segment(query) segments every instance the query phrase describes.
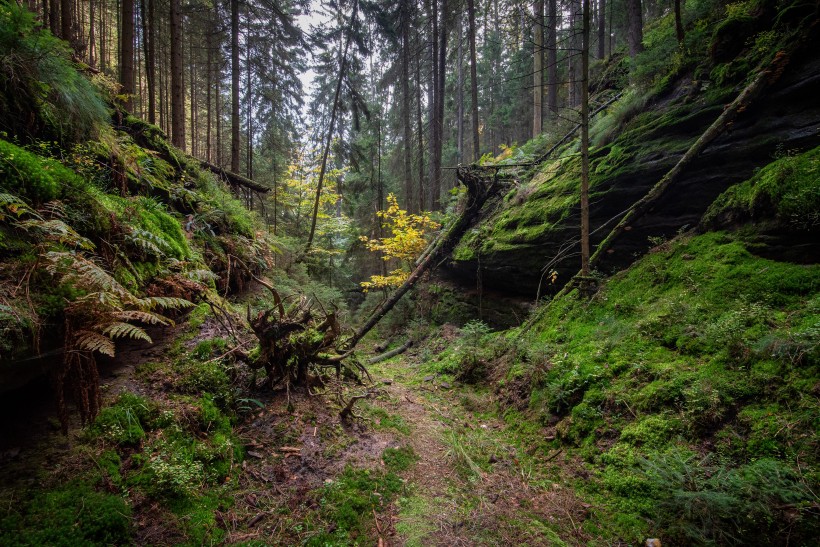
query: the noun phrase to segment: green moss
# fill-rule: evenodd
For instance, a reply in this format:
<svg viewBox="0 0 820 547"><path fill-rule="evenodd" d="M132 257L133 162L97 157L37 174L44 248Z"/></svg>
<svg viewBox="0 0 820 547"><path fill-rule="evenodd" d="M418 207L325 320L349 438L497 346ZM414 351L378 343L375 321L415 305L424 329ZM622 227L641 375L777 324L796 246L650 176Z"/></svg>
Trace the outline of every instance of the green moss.
<svg viewBox="0 0 820 547"><path fill-rule="evenodd" d="M734 186L719 196L704 216L703 223L708 226L717 224L738 223L748 221L761 222L772 219L780 225L796 230L807 231L812 229L820 223L820 146L801 154L784 156L766 166L746 182Z"/></svg>
<svg viewBox="0 0 820 547"><path fill-rule="evenodd" d="M601 465L599 481L581 486L609 509L594 517L587 526L606 536L638 541L655 530L647 519L663 520L671 514L662 502L669 491L652 467L673 469L680 458L694 465L688 446L702 448L704 442L713 442L722 464L707 471L733 477L730 484L703 486L704 499L733 491L742 506L750 499L737 494L746 480L759 485L757 471L744 471L744 466L760 458L775 458L784 477L798 466L815 465L817 410L811 408L820 367L817 343L820 339L820 265L805 266L763 259L750 254L739 235L716 232L678 238L606 281L592 300L579 299L574 292L552 303L527 335L509 334L517 346L508 370L521 370L523 377L532 378L529 406L542 423L555 424L555 416L564 418L554 426L559 441L580 447L576 454ZM691 525L705 534L699 541L682 534L680 542L704 541L723 532L698 522ZM550 365L535 374L539 352ZM760 514L778 514L778 504L769 504ZM763 533L772 533L765 519L754 526ZM621 439L598 459L597 454L614 438ZM726 531L730 517L724 512L717 525ZM801 535L811 529L801 512ZM791 482L780 484L787 491L797 486Z"/></svg>
<svg viewBox="0 0 820 547"><path fill-rule="evenodd" d="M378 470L356 469L348 466L336 480L322 489L319 501L321 506L320 513L321 519L326 523L331 523L336 527L334 532L321 531L307 539L306 545L314 546L335 545L348 545L368 543L375 540L375 533L372 515L374 511L379 513L385 510L390 502L404 489L403 481L392 472L384 473Z"/></svg>
<svg viewBox="0 0 820 547"><path fill-rule="evenodd" d="M144 398L129 392L123 392L113 405L102 409L89 430L90 434L95 437L100 437L117 444L135 445L145 438L146 430L150 430L159 418L159 412L155 404Z"/></svg>
<svg viewBox="0 0 820 547"><path fill-rule="evenodd" d="M409 469L419 458L415 453L412 447L408 446L395 448L389 447L385 449L382 455L382 460L389 471L398 473Z"/></svg>
<svg viewBox="0 0 820 547"><path fill-rule="evenodd" d="M66 188L83 186L84 184L78 175L55 160L40 156L0 138L0 189L29 198L36 203L40 203L52 200L62 196Z"/></svg>
<svg viewBox="0 0 820 547"><path fill-rule="evenodd" d="M645 445L657 449L663 447L681 428L679 421L663 415L656 414L648 416L640 420L625 427L622 431L620 441L636 446L641 446Z"/></svg>
<svg viewBox="0 0 820 547"><path fill-rule="evenodd" d="M37 494L27 503L22 505L18 503L0 510L0 543L7 546L46 545L72 547L78 545L125 545L131 543L131 509L120 496L95 491L86 483L79 482L68 484L52 491Z"/></svg>

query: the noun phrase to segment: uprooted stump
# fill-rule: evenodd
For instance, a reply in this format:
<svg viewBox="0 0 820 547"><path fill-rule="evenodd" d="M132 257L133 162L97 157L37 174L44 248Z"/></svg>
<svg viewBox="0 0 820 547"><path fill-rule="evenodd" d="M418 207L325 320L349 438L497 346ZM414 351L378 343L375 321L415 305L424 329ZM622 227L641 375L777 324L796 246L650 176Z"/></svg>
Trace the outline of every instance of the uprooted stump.
<svg viewBox="0 0 820 547"><path fill-rule="evenodd" d="M242 357L253 370L265 369L268 384L271 389L282 383L288 390L293 386L317 387L323 385L327 372L335 372L337 377L345 377L361 383L362 376L369 378L367 371L352 355L352 350L341 354L335 348L342 332L336 312L314 309L315 302L304 296L286 310L277 291L265 281L257 280L271 292L274 298L275 307L260 312L253 318L248 308L248 322L258 341L258 347Z"/></svg>

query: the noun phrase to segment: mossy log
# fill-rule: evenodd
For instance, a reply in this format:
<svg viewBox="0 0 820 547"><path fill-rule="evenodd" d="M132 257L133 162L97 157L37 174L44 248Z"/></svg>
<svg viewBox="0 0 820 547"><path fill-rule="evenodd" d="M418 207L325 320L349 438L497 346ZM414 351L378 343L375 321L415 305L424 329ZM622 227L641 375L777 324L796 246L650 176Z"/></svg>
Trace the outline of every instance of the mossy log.
<svg viewBox="0 0 820 547"><path fill-rule="evenodd" d="M198 160L201 167L210 171L224 178L233 186L241 186L256 192L265 193L270 192L271 188L256 182L243 176L226 170L220 167L203 160Z"/></svg>

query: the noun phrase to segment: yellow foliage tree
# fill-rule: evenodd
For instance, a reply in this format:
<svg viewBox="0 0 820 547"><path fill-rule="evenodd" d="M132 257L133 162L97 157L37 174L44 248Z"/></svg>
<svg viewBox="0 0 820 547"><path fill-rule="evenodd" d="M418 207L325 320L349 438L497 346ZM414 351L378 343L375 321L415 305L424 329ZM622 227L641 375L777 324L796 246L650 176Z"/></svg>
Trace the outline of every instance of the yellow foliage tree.
<svg viewBox="0 0 820 547"><path fill-rule="evenodd" d="M391 236L375 239L371 239L365 236L359 237L370 251L382 253L382 260L389 261L394 259L399 261L399 267L393 270L384 276L380 275L371 276L370 280L360 283L365 292L374 289L382 289L400 286L410 275L414 259L422 252L427 244L426 234L441 227L426 214L419 215L411 214L400 208L396 197L392 193L387 196L388 208L376 214L384 221L384 227L390 232Z"/></svg>

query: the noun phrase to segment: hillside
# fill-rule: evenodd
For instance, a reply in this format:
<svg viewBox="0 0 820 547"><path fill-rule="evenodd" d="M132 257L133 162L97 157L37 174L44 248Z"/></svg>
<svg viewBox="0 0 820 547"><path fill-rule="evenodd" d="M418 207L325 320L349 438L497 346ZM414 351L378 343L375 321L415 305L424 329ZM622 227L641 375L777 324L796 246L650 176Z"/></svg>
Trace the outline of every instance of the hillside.
<svg viewBox="0 0 820 547"><path fill-rule="evenodd" d="M93 9L101 9L99 28L119 37L126 27L105 19L125 13L104 3L78 3L73 31L41 8L0 3L0 480L0 545L44 545L658 545L813 545L820 533L820 88L817 2L757 0L728 4L707 0L645 7L641 51L633 51L624 3L593 10L599 28L614 35L590 63L589 171L592 272L580 273L584 141L574 108L577 81L560 88L561 115L535 117L542 130L519 131L533 89L522 86L520 59L528 49L501 40L538 44L529 13L550 13L544 3L520 3L479 6L479 53L475 52L476 7L431 3L431 20L407 5L348 2L303 40L295 16L314 9L283 2L184 7L187 89L179 105L170 73L156 87L147 69L174 70L149 58L150 28L160 32L159 55L170 63L175 3L159 22L129 4L145 49L130 55L146 68L128 84L121 57L96 31ZM310 108L288 102L308 42L319 52ZM475 67L487 85L466 100L453 91ZM241 42L247 70L239 75L239 20L261 36ZM568 42L589 3L578 3L578 18L557 29ZM230 66L232 93L221 91L219 63ZM447 196L448 177L434 178L450 158L455 187ZM181 108L187 138L164 99ZM467 118L476 123L474 144L464 142ZM581 70L567 53L561 77ZM427 68L437 75L426 89L421 81ZM442 30L458 17L459 33ZM236 42L219 44L230 27Z"/></svg>

